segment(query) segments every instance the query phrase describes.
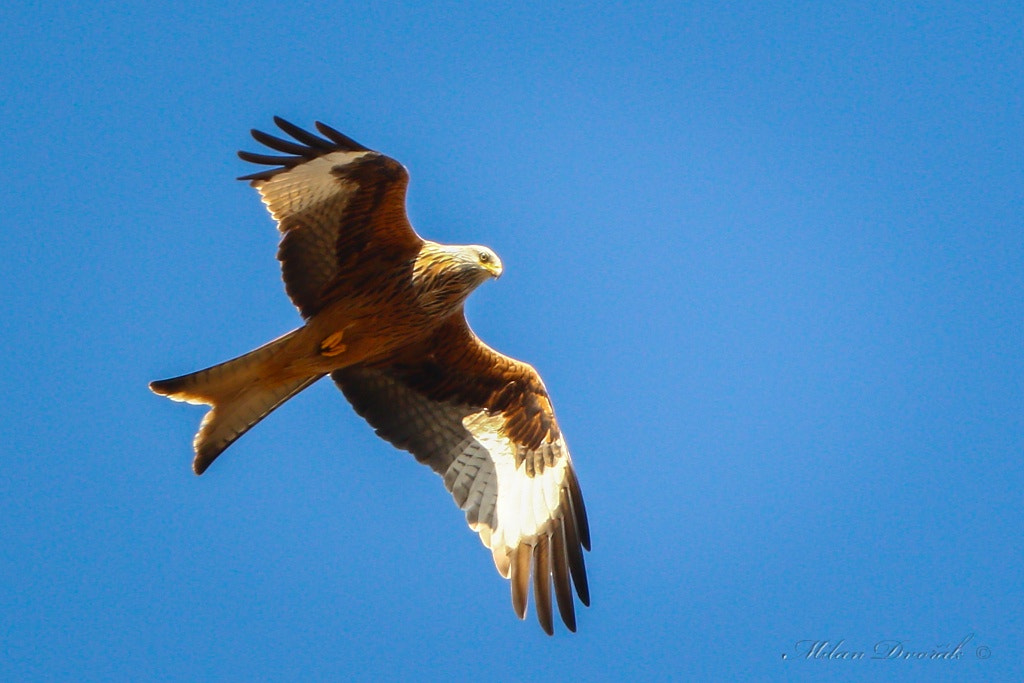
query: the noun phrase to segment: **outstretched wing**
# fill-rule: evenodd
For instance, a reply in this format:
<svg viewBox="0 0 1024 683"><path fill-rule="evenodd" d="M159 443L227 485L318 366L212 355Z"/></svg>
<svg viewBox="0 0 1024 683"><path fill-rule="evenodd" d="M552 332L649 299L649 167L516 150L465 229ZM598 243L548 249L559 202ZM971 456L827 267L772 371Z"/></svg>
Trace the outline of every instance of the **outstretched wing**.
<svg viewBox="0 0 1024 683"><path fill-rule="evenodd" d="M513 606L520 619L525 617L531 572L538 618L546 633L553 633L551 592L553 587L560 614L568 629L576 631L572 584L584 605L589 605L589 592L582 549L590 549L589 529L580 488L541 379L532 367L502 355L480 342L460 314L440 328L420 357L380 368L356 367L333 372L332 377L358 412L390 443L411 453L439 474L472 528L491 551L498 571L511 581Z"/></svg>
<svg viewBox="0 0 1024 683"><path fill-rule="evenodd" d="M340 278L356 275L360 272L375 273L390 264L410 259L423 243L409 223L405 209L408 172L397 161L365 147L321 122L314 124L323 138L275 116L274 123L295 140L287 140L256 130L251 131L255 140L286 156L259 154L242 151L238 153L243 160L274 167L242 177L257 189L283 234L278 253L287 293L304 317L310 318L332 300L331 295L340 288L332 287Z"/></svg>

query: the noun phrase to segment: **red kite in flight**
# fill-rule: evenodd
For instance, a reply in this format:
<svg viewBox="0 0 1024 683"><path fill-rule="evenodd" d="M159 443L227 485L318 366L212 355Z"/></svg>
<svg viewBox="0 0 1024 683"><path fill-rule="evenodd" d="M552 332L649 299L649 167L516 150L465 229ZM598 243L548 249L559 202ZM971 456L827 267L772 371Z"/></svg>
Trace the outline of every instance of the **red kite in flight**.
<svg viewBox="0 0 1024 683"><path fill-rule="evenodd" d="M520 619L525 616L531 574L537 616L546 633L553 634L551 588L563 621L572 632L576 628L572 584L583 605L590 601L582 549L590 549L589 528L579 484L543 382L533 367L492 350L471 331L464 316L464 301L479 284L501 275L502 263L488 247L444 245L422 239L411 227L404 207L409 174L402 165L317 121L318 136L277 117L273 120L293 141L252 130L254 139L285 156L239 152L243 160L272 167L243 177L259 192L282 233L278 253L287 293L304 318L303 326L240 357L185 376L150 383L151 390L172 399L211 406L194 440L194 471L199 475L234 441L288 399L328 374L377 434L437 472L485 546L490 549L499 574L510 579L513 606Z"/></svg>

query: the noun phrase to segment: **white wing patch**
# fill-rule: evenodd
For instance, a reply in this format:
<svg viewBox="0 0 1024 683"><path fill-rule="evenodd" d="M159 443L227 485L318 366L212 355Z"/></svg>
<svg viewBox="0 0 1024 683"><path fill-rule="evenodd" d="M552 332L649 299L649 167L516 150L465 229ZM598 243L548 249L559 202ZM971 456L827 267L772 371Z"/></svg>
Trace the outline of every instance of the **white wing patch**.
<svg viewBox="0 0 1024 683"><path fill-rule="evenodd" d="M466 512L468 522L473 530L480 534L481 540L492 551L497 569L505 578L509 578L509 554L522 544L534 545L541 536L548 536L555 520L566 514L560 505L560 492L567 484L568 457L558 458L554 464L532 477L526 474L525 463L516 464L515 446L502 432L504 419L501 415L488 416L484 410L464 417L463 424L477 442L466 447L450 466L445 476L445 482L460 508Z"/></svg>
<svg viewBox="0 0 1024 683"><path fill-rule="evenodd" d="M279 173L268 179L252 181L252 184L260 193L264 203L281 228L283 219L324 203L349 188L354 188L356 184L343 182L330 172L333 168L349 164L367 155L377 154L371 151L359 151L355 152L335 152L311 160Z"/></svg>

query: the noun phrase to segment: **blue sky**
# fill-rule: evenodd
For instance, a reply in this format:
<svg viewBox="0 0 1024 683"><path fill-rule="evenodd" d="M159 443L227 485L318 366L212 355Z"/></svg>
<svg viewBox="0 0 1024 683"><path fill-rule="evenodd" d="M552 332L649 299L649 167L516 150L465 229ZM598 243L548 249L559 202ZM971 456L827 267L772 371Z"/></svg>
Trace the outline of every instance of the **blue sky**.
<svg viewBox="0 0 1024 683"><path fill-rule="evenodd" d="M1019 3L586 4L580 5L225 3L214 9L155 3L8 3L0 12L0 80L4 175L0 454L0 678L7 680L280 680L407 679L582 680L1007 680L1023 675L1024 530L1024 12ZM240 440L200 479L190 473L190 441L202 411L150 395L145 383L235 356L298 325L274 260L277 233L252 188L232 179L251 170L233 155L277 114L306 126L317 118L402 161L412 173L408 212L420 233L437 241L488 244L502 256L506 275L473 294L467 316L488 344L537 366L547 383L577 464L594 534L588 561L593 606L578 611L579 633L549 637L513 615L506 585L435 475L375 437L332 385L316 384ZM900 641L909 652L951 648L970 636L958 661L808 660L808 640L870 655L881 641Z"/></svg>

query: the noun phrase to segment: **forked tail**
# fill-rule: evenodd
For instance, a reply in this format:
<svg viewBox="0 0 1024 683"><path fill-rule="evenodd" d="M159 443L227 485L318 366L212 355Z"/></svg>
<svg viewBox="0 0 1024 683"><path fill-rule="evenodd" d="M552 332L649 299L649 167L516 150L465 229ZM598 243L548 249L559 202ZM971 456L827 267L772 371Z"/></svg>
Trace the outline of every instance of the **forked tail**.
<svg viewBox="0 0 1024 683"><path fill-rule="evenodd" d="M240 357L184 376L151 382L149 386L152 391L176 401L209 405L212 409L204 416L193 442L195 454L193 468L196 474L202 474L217 456L248 430L290 398L322 377L317 375L273 383L268 380L266 369L270 360L295 332L292 332Z"/></svg>

